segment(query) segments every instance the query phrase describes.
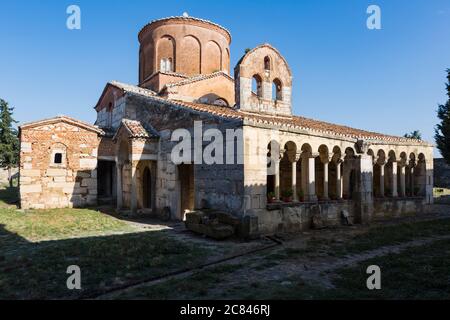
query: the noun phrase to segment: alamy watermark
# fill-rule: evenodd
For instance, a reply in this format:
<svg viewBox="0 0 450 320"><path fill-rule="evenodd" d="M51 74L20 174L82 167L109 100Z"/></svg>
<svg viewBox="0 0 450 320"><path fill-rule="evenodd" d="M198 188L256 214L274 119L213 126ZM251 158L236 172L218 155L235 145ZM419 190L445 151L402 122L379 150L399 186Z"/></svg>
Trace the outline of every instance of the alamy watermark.
<svg viewBox="0 0 450 320"><path fill-rule="evenodd" d="M80 30L81 28L81 10L79 6L75 5L71 5L67 7L66 12L69 15L66 21L66 25L69 30Z"/></svg>
<svg viewBox="0 0 450 320"><path fill-rule="evenodd" d="M81 290L81 270L79 266L76 265L72 265L67 268L66 273L70 275L66 281L66 285L69 290Z"/></svg>
<svg viewBox="0 0 450 320"><path fill-rule="evenodd" d="M367 19L366 24L368 29L371 30L380 30L381 28L381 8L377 5L372 5L368 6L366 13L370 15Z"/></svg>
<svg viewBox="0 0 450 320"><path fill-rule="evenodd" d="M379 266L375 265L372 265L367 268L366 273L371 275L367 278L366 285L369 290L381 290L381 270Z"/></svg>
<svg viewBox="0 0 450 320"><path fill-rule="evenodd" d="M264 166L267 166L268 174L275 174L275 164L277 159L282 151L276 141L280 140L279 131L275 130L270 130L269 136L263 137L255 133L249 132L244 139L244 134L242 128L220 130L216 128L209 128L204 131L203 121L194 121L193 131L185 129L177 129L172 132L171 141L176 143L171 152L171 161L177 165L181 164L212 165L242 165L247 163ZM271 141L268 145L266 141Z"/></svg>

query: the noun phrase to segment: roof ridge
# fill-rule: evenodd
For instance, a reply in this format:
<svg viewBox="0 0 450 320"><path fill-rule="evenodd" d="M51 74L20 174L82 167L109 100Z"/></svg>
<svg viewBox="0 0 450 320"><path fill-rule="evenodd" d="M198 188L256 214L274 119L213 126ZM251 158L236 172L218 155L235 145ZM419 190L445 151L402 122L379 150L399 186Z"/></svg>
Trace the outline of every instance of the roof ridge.
<svg viewBox="0 0 450 320"><path fill-rule="evenodd" d="M173 19L184 20L191 20L205 23L210 24L219 28L223 30L227 33L230 38L230 42L232 38L231 32L226 28L219 24L206 19L204 19L188 16L168 16L170 17L161 18L152 20L143 27L141 29L138 34L138 37L140 37L141 33L149 26L154 23L159 22L165 21Z"/></svg>
<svg viewBox="0 0 450 320"><path fill-rule="evenodd" d="M387 142L391 141L404 142L411 142L423 144L429 144L428 142L421 140L410 139L402 137L373 132L333 123L304 117L296 115L292 115L292 117L283 117L264 114L251 113L228 107L223 107L212 105L174 100L160 97L156 95L146 95L139 92L129 91L136 94L140 94L153 100L181 107L185 107L198 112L204 112L228 119L238 119L247 120L255 122L264 123L297 128L320 133L330 134L339 137L346 137L354 139L379 140ZM312 122L326 127L322 128L315 128L306 122ZM343 129L351 132L339 132ZM296 122L300 119L303 123ZM336 129L334 131L332 127Z"/></svg>
<svg viewBox="0 0 450 320"><path fill-rule="evenodd" d="M224 71L218 71L208 74L202 74L196 75L180 81L166 84L165 87L169 88L171 87L180 86L204 80L213 78L219 75L223 75L230 79L230 80L234 81L234 79L228 74Z"/></svg>
<svg viewBox="0 0 450 320"><path fill-rule="evenodd" d="M45 123L59 120L64 121L86 127L93 130L98 132L102 134L103 130L97 126L81 120L76 119L72 117L65 115L57 115L59 116L52 117L30 122L23 123L23 124L18 127L22 128L34 126L41 124L45 124Z"/></svg>

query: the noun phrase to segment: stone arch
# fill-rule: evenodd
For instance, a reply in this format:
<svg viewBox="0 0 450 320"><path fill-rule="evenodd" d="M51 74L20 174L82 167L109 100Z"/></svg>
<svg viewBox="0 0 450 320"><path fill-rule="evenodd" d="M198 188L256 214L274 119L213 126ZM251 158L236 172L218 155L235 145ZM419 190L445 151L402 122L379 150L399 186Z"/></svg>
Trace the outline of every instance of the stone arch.
<svg viewBox="0 0 450 320"><path fill-rule="evenodd" d="M415 192L415 184L414 186L415 180L415 173L414 173L416 165L416 155L412 152L411 152L408 157L408 164L406 167L405 173L406 191L406 195L411 197L415 195L414 190Z"/></svg>
<svg viewBox="0 0 450 320"><path fill-rule="evenodd" d="M142 174L142 208L145 209L151 209L152 207L152 195L153 191L152 180L152 174L150 169L149 166L145 166L145 167Z"/></svg>
<svg viewBox="0 0 450 320"><path fill-rule="evenodd" d="M295 143L291 141L289 141L284 144L282 156L281 154L280 159L279 171L280 181L280 193L282 197L286 198L288 193L293 192L293 177L292 172L293 168L293 164L296 163L296 159L295 159L297 151L297 147Z"/></svg>
<svg viewBox="0 0 450 320"><path fill-rule="evenodd" d="M203 66L204 68L203 73L208 74L220 71L222 70L222 50L219 44L218 44L214 41L210 41L206 43L204 50Z"/></svg>
<svg viewBox="0 0 450 320"><path fill-rule="evenodd" d="M156 60L157 66L159 71L166 72L175 72L176 68L176 42L173 37L169 35L165 35L160 38L157 43L157 56Z"/></svg>
<svg viewBox="0 0 450 320"><path fill-rule="evenodd" d="M189 75L197 75L202 73L201 66L201 59L202 49L200 41L195 36L191 35L187 35L182 39L179 54L179 59L178 63L179 67L177 71L178 72Z"/></svg>
<svg viewBox="0 0 450 320"><path fill-rule="evenodd" d="M398 180L397 169L397 158L396 154L394 150L389 150L384 172L385 174L384 184L385 182L385 196L392 197L396 197L398 193L398 188L397 184Z"/></svg>
<svg viewBox="0 0 450 320"><path fill-rule="evenodd" d="M328 171L329 171L328 177L328 181L329 197L332 199L340 199L342 196L342 169L341 171L342 165L342 152L340 146L334 146L331 153Z"/></svg>
<svg viewBox="0 0 450 320"><path fill-rule="evenodd" d="M422 197L426 197L427 174L426 159L424 153L420 153L417 158L417 162L416 167L414 171L414 195Z"/></svg>
<svg viewBox="0 0 450 320"><path fill-rule="evenodd" d="M263 94L262 82L262 78L259 74L255 74L252 78L252 92L253 96L255 96L259 98L262 98Z"/></svg>
<svg viewBox="0 0 450 320"><path fill-rule="evenodd" d="M350 147L347 147L344 152L345 156L344 157L344 161L342 170L343 190L343 197L346 199L353 199L353 194L356 190L354 189L356 185L356 174L355 163L356 153L354 149Z"/></svg>
<svg viewBox="0 0 450 320"><path fill-rule="evenodd" d="M283 99L282 89L283 87L281 80L277 78L275 78L272 83L272 100L277 101L282 101Z"/></svg>
<svg viewBox="0 0 450 320"><path fill-rule="evenodd" d="M318 148L318 155L315 159L315 188L317 197L321 200L326 200L328 197L328 186L329 174L328 170L329 154L329 150L328 146L324 145L320 145Z"/></svg>

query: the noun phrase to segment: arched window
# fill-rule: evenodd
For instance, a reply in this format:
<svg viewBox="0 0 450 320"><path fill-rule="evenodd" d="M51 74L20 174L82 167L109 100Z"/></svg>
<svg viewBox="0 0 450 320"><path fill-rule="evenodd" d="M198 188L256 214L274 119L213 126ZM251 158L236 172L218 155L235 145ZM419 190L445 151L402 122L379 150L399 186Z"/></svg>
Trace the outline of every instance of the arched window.
<svg viewBox="0 0 450 320"><path fill-rule="evenodd" d="M258 75L254 75L252 81L252 93L259 97L262 97L262 80L260 76Z"/></svg>
<svg viewBox="0 0 450 320"><path fill-rule="evenodd" d="M264 59L264 70L269 71L271 70L271 66L270 59L267 55Z"/></svg>
<svg viewBox="0 0 450 320"><path fill-rule="evenodd" d="M282 85L280 80L279 79L275 79L273 82L272 87L272 100L277 101L281 101L283 100L282 95Z"/></svg>

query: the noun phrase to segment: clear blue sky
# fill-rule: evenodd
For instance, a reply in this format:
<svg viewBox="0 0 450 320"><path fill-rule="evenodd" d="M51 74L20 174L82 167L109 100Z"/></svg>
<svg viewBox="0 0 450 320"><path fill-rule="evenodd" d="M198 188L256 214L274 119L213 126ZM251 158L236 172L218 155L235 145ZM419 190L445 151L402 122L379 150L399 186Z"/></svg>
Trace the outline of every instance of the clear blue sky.
<svg viewBox="0 0 450 320"><path fill-rule="evenodd" d="M231 51L233 67L246 49L267 42L277 47L286 58L294 73L294 113L308 117L395 135L419 129L426 140L433 142L433 129L437 121L436 114L437 104L445 101L446 68L450 68L450 0L384 0L263 1L171 0L157 1L94 0L78 1L53 0L41 1L34 0L8 1L2 0L0 6L0 96L16 108L15 116L21 123L61 114L65 114L90 122L95 121L94 107L107 81L114 80L136 84L138 72L138 48L137 33L145 24L154 19L181 14L186 11L192 16L211 20L228 28L233 36ZM82 15L82 30L72 32L66 28L66 8L72 4L80 5ZM366 25L366 9L371 4L380 5L382 12L382 30L367 30Z"/></svg>

